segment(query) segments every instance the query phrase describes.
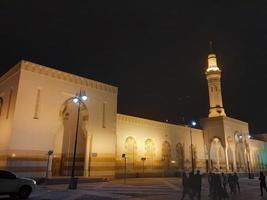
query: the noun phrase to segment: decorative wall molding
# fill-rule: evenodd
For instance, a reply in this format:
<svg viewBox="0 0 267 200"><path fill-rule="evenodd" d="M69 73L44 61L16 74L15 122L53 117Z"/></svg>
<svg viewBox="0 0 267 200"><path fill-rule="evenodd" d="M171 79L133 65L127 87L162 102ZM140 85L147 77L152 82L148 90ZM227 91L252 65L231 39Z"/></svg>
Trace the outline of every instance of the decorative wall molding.
<svg viewBox="0 0 267 200"><path fill-rule="evenodd" d="M13 76L20 71L21 62L18 63L7 72L3 75L0 77L0 85L8 79Z"/></svg>
<svg viewBox="0 0 267 200"><path fill-rule="evenodd" d="M131 116L122 114L117 114L117 120L120 121L136 124L150 126L152 126L160 128L170 128L171 126L175 126L175 125L162 122L155 121L142 118L136 117Z"/></svg>
<svg viewBox="0 0 267 200"><path fill-rule="evenodd" d="M186 130L188 129L189 131L189 127L188 127L181 125L172 124L163 122L156 121L142 118L131 116L123 114L117 114L117 119L118 123L120 121L130 123L137 124L145 126L151 126L159 128L163 128L167 129L172 128L178 128ZM197 131L203 132L201 131L203 130L198 129L192 128L192 130Z"/></svg>
<svg viewBox="0 0 267 200"><path fill-rule="evenodd" d="M23 60L22 60L12 68L5 74L1 77L0 78L0 83L7 79L7 78L11 76L18 71L23 70L29 71L54 78L69 82L91 88L100 90L111 93L116 94L118 93L118 89L117 87L106 84L86 78L75 75L65 72L48 67L38 64Z"/></svg>

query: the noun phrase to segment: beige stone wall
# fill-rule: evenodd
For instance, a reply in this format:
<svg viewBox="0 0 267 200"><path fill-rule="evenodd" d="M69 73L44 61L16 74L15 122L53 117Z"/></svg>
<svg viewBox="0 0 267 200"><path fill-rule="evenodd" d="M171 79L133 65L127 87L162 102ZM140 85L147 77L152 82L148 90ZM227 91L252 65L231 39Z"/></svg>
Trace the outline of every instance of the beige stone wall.
<svg viewBox="0 0 267 200"><path fill-rule="evenodd" d="M101 174L105 176L114 176L114 162L116 142L116 124L117 102L117 88L94 81L69 74L25 61L22 61L19 69L20 73L20 82L17 96L17 100L12 127L12 131L9 142L5 142L8 146L9 166L16 166L13 171L25 172L33 170L39 173L40 169L32 168L32 163L37 159L46 159L46 154L49 149L54 150L54 155L55 159L61 157L63 136L64 129L62 116L60 114L64 103L81 89L86 91L88 99L85 103L89 113L87 125L84 127L86 134L86 162L92 166L92 167L85 170L93 176ZM25 159L23 167L15 164L17 160L23 160ZM45 167L45 162L39 162L40 167ZM95 157L91 158L92 153ZM105 103L105 112L103 107Z"/></svg>
<svg viewBox="0 0 267 200"><path fill-rule="evenodd" d="M0 104L0 168L4 168L6 166L8 147L8 145L10 141L11 133L13 128L14 112L16 107L17 97L18 84L19 82L20 72L16 69L20 66L18 64L4 75L0 78L0 99L1 97Z"/></svg>
<svg viewBox="0 0 267 200"><path fill-rule="evenodd" d="M164 171L173 173L182 170L178 170L178 161L176 149L176 146L179 142L184 148L184 170L191 168L190 139L190 129L187 127L154 121L130 116L119 114L117 116L117 157L116 155L117 163L117 174L123 173L124 167L124 159L122 158L122 154L126 153L127 163L127 172L130 174L136 174L138 173L142 175L143 171L143 162L141 161L141 157L145 157L148 159L144 162L145 168L145 173L150 174L148 173L160 174ZM193 143L196 147L197 153L197 168L205 171L205 161L203 137L203 132L198 129L192 129L192 139ZM134 165L133 160L132 155L127 155L127 149L126 142L129 137L133 138L135 140L136 144L134 159ZM162 161L163 155L162 145L166 140L170 145L170 156L168 161ZM154 144L153 151L153 167L151 163L151 156L147 155L146 140L152 140Z"/></svg>

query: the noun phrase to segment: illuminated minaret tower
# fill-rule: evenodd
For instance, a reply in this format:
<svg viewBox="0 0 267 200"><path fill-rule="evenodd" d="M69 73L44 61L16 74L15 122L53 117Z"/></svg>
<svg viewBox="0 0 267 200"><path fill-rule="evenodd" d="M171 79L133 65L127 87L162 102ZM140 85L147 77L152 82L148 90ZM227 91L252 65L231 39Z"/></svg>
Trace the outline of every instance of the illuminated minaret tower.
<svg viewBox="0 0 267 200"><path fill-rule="evenodd" d="M210 106L209 113L209 117L226 116L223 106L222 96L221 91L221 84L220 80L221 76L221 71L217 64L216 54L214 52L212 46L212 42L210 42L210 52L208 56L208 66L205 73L208 82L209 98Z"/></svg>

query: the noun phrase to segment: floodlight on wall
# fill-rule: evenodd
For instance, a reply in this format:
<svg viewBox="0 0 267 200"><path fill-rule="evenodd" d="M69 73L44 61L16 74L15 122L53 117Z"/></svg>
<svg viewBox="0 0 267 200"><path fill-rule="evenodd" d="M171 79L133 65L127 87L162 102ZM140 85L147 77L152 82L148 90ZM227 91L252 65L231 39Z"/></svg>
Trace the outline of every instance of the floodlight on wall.
<svg viewBox="0 0 267 200"><path fill-rule="evenodd" d="M197 124L196 121L191 121L191 124L194 128Z"/></svg>

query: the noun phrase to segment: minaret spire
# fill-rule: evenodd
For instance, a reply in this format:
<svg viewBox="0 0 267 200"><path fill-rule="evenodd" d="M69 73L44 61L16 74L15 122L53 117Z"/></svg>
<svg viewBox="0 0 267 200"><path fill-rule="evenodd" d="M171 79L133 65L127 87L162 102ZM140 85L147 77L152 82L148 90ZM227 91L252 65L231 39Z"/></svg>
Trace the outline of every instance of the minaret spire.
<svg viewBox="0 0 267 200"><path fill-rule="evenodd" d="M210 52L211 53L215 52L213 50L213 45L212 41L209 41L209 46L210 50L209 48Z"/></svg>
<svg viewBox="0 0 267 200"><path fill-rule="evenodd" d="M217 60L216 55L214 52L213 46L211 41L209 42L210 48L210 52L208 56L208 66L206 70L206 77L208 81L209 97L210 106L209 113L209 117L226 116L223 106L222 96L221 91L221 80L220 82L221 75L221 71L217 64Z"/></svg>

